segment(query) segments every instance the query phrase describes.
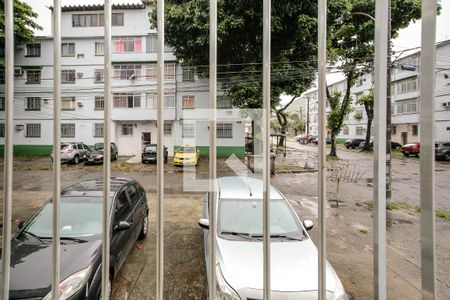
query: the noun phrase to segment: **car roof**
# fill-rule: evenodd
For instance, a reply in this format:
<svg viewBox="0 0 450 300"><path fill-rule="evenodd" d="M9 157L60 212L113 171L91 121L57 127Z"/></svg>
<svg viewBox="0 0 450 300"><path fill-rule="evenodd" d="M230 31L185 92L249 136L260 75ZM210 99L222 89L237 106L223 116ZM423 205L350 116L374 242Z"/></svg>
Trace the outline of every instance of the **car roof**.
<svg viewBox="0 0 450 300"><path fill-rule="evenodd" d="M101 197L103 194L103 178L99 178L97 179L89 180L77 183L66 188L61 192L61 196L66 197L74 196ZM110 186L110 198L123 186L128 183L136 181L133 179L118 177L111 177Z"/></svg>
<svg viewBox="0 0 450 300"><path fill-rule="evenodd" d="M248 177L232 176L222 177L218 179L219 193L219 199L263 199L263 181L258 179ZM271 200L280 200L284 198L278 190L271 186L270 189L270 196Z"/></svg>

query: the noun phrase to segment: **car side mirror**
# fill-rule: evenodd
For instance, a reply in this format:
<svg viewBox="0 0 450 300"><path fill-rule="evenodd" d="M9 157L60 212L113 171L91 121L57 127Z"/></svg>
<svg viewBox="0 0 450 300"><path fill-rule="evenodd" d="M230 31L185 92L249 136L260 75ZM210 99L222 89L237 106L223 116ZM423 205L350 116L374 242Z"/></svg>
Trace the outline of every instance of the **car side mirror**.
<svg viewBox="0 0 450 300"><path fill-rule="evenodd" d="M18 225L18 228L21 229L24 227L25 223L25 221L20 221Z"/></svg>
<svg viewBox="0 0 450 300"><path fill-rule="evenodd" d="M115 226L114 231L121 231L126 230L131 228L130 223L129 223L125 221L121 221L120 223L119 221L119 224Z"/></svg>
<svg viewBox="0 0 450 300"><path fill-rule="evenodd" d="M307 231L311 230L313 227L314 226L313 221L309 220L304 220L303 223L303 225Z"/></svg>
<svg viewBox="0 0 450 300"><path fill-rule="evenodd" d="M209 230L209 220L204 218L203 218L199 220L198 223L199 226L204 229Z"/></svg>

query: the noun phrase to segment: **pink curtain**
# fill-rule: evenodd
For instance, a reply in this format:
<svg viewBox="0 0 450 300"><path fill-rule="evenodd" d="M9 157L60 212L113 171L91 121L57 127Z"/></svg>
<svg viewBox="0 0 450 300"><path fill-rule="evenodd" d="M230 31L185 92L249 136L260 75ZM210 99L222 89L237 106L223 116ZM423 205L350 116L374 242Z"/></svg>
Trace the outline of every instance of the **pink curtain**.
<svg viewBox="0 0 450 300"><path fill-rule="evenodd" d="M141 39L142 38L138 37L134 39L134 47L135 51L133 52L141 52Z"/></svg>
<svg viewBox="0 0 450 300"><path fill-rule="evenodd" d="M114 44L114 52L124 52L125 50L125 43L123 39L117 38L119 39L115 39Z"/></svg>

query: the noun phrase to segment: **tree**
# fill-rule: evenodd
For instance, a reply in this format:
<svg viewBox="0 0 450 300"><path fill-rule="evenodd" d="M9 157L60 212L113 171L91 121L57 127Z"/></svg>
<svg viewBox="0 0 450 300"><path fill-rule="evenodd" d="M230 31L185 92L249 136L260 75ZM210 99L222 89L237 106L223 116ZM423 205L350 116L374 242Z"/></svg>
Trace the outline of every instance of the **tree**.
<svg viewBox="0 0 450 300"><path fill-rule="evenodd" d="M18 0L14 0L13 4L14 8L14 31L15 43L18 44L29 42L34 40L34 35L33 30L42 30L41 26L35 22L36 17L37 19L38 14L33 11L31 7L27 4ZM5 44L5 19L4 0L0 0L0 47L4 48Z"/></svg>
<svg viewBox="0 0 450 300"><path fill-rule="evenodd" d="M337 157L336 148L336 137L332 135L338 134L342 128L344 118L349 111L347 106L351 105L351 88L354 84L360 75L372 71L373 67L375 25L373 20L368 16L374 16L375 12L375 0L357 0L353 1L347 1L347 13L339 20L342 22L336 22L329 26L330 38L330 55L331 61L337 64L344 72L346 84L346 88L341 105L332 106L330 102L331 110L330 114L334 123L327 126L331 129L331 138L332 142L329 156ZM420 18L421 8L421 0L391 0L391 32L392 38L397 37L400 29L408 26L410 22ZM330 101L330 93L327 90L328 100ZM330 6L333 6L334 1L331 1Z"/></svg>
<svg viewBox="0 0 450 300"><path fill-rule="evenodd" d="M279 103L279 97L283 92L292 97L284 107L275 111L280 124L282 133L286 133L287 127L286 108L309 87L315 78L317 63L317 2L307 0L292 0L290 1L272 1L272 10L271 57L272 61L271 80L271 104L274 109ZM221 0L218 4L218 78L231 98L234 106L242 108L262 108L262 97L262 8L260 0L237 1L233 0ZM176 57L186 65L197 66L196 72L208 76L208 67L201 67L209 64L209 0L167 0L166 5L165 35L167 44L173 47ZM334 0L334 5L330 7L329 20L334 20L341 15L347 0ZM151 23L156 27L156 12L152 12Z"/></svg>
<svg viewBox="0 0 450 300"><path fill-rule="evenodd" d="M298 132L304 132L305 126L304 120L302 119L298 113L292 112L293 113L289 113L287 117L288 119L288 127L293 129L295 133L296 136Z"/></svg>
<svg viewBox="0 0 450 300"><path fill-rule="evenodd" d="M374 115L374 91L372 88L370 92L368 95L364 95L360 97L360 98L356 100L356 104L363 105L364 105L365 110L367 115L367 125L365 141L364 147L361 151L370 151L370 144L371 128Z"/></svg>

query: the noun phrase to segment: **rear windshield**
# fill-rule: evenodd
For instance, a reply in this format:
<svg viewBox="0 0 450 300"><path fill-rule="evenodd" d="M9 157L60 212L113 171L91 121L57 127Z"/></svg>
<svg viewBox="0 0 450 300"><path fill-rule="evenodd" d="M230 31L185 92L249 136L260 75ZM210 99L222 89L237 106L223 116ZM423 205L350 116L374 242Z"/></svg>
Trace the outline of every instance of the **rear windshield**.
<svg viewBox="0 0 450 300"><path fill-rule="evenodd" d="M61 144L61 150L64 150L69 148L70 146L70 144Z"/></svg>
<svg viewBox="0 0 450 300"><path fill-rule="evenodd" d="M155 152L157 151L156 146L146 146L145 148L145 152Z"/></svg>

